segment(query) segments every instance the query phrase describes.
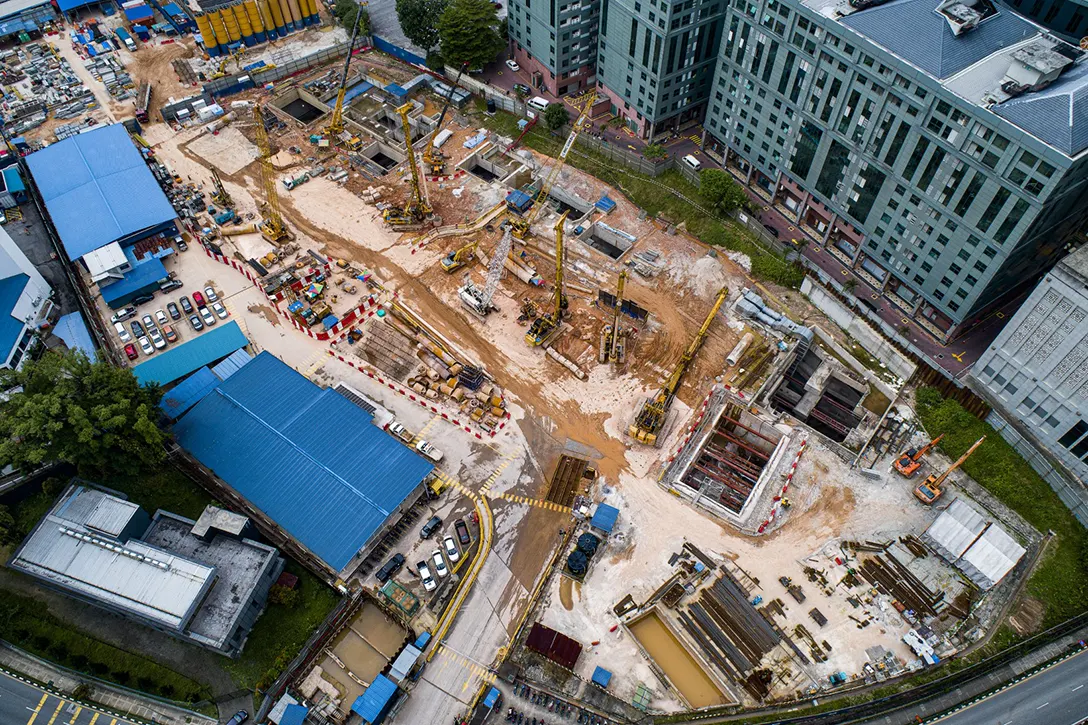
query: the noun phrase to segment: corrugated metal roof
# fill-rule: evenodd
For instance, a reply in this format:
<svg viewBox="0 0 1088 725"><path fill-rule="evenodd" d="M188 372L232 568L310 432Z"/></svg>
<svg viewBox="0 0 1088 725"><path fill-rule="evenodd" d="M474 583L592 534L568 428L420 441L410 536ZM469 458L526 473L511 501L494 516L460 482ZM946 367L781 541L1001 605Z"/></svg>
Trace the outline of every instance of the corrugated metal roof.
<svg viewBox="0 0 1088 725"><path fill-rule="evenodd" d="M26 188L18 168L13 166L3 170L2 172L5 188L10 192L24 192ZM1 11L3 6L0 6Z"/></svg>
<svg viewBox="0 0 1088 725"><path fill-rule="evenodd" d="M391 665L390 673L390 677L398 683L406 678L414 665L421 655L420 649L412 645L407 645L396 658Z"/></svg>
<svg viewBox="0 0 1088 725"><path fill-rule="evenodd" d="M107 271L120 267L129 262L120 245L116 243L111 243L85 254L82 259L93 278Z"/></svg>
<svg viewBox="0 0 1088 725"><path fill-rule="evenodd" d="M68 254L74 260L95 249L144 229L173 220L177 215L123 126L112 124L71 137L29 155L27 162ZM62 0L61 9L66 9Z"/></svg>
<svg viewBox="0 0 1088 725"><path fill-rule="evenodd" d="M952 564L956 561L986 527L986 522L982 515L961 498L957 498L929 527L923 535L923 540L933 548L944 558Z"/></svg>
<svg viewBox="0 0 1088 725"><path fill-rule="evenodd" d="M291 704L286 707L282 716L279 721L279 725L304 725L306 718L309 713L309 709L303 705L297 704Z"/></svg>
<svg viewBox="0 0 1088 725"><path fill-rule="evenodd" d="M358 83L346 90L344 101L345 103L365 93L374 88L374 85L366 81Z"/></svg>
<svg viewBox="0 0 1088 725"><path fill-rule="evenodd" d="M397 685L383 675L379 674L361 696L358 697L352 706L352 711L361 716L365 723L380 723L384 717L387 709L397 690Z"/></svg>
<svg viewBox="0 0 1088 725"><path fill-rule="evenodd" d="M90 333L79 311L60 316L53 330L53 334L63 340L69 349L82 351L92 361L97 360L97 353Z"/></svg>
<svg viewBox="0 0 1088 725"><path fill-rule="evenodd" d="M1001 9L993 16L986 19L975 28L957 36L952 31L947 19L935 11L941 0L894 0L884 4L841 17L840 22L892 53L938 79L947 78L1005 47L1039 33L1038 27L1009 10Z"/></svg>
<svg viewBox="0 0 1088 725"><path fill-rule="evenodd" d="M217 327L181 344L167 350L134 367L133 372L141 384L158 383L162 386L186 376L204 366L209 365L227 356L249 343L235 321L231 321L221 327Z"/></svg>
<svg viewBox="0 0 1088 725"><path fill-rule="evenodd" d="M0 18L8 18L29 9L44 5L50 5L50 0L8 0L0 4Z"/></svg>
<svg viewBox="0 0 1088 725"><path fill-rule="evenodd" d="M14 309L30 280L27 274L21 273L0 280L0 362L7 361L18 341L25 327L24 321L13 316Z"/></svg>
<svg viewBox="0 0 1088 725"><path fill-rule="evenodd" d="M615 507L603 503L598 505L596 510L591 520L591 526L607 533L611 532L618 518L619 510Z"/></svg>
<svg viewBox="0 0 1088 725"><path fill-rule="evenodd" d="M168 278L168 273L160 259L152 258L134 266L122 279L99 288L103 301L112 306L114 302L121 300L127 302L126 297L142 291L151 286L155 285Z"/></svg>
<svg viewBox="0 0 1088 725"><path fill-rule="evenodd" d="M177 419L212 391L221 381L210 368L206 366L199 369L168 392L164 394L159 404L160 409L171 419Z"/></svg>
<svg viewBox="0 0 1088 725"><path fill-rule="evenodd" d="M251 360L252 356L244 349L239 349L230 355L221 362L212 367L211 371L220 381L225 380L235 373Z"/></svg>
<svg viewBox="0 0 1088 725"><path fill-rule="evenodd" d="M984 590L991 588L999 582L1016 564L1027 550L1020 545L997 523L992 523L986 530L963 555L957 564L972 581Z"/></svg>
<svg viewBox="0 0 1088 725"><path fill-rule="evenodd" d="M174 427L180 444L331 568L340 572L388 517L434 468L429 462L370 423L368 415L333 390L321 389L266 351L239 370L193 408Z"/></svg>
<svg viewBox="0 0 1088 725"><path fill-rule="evenodd" d="M139 511L139 506L133 502L102 494L98 499L97 503L85 520L84 525L115 538L119 538L133 518Z"/></svg>
<svg viewBox="0 0 1088 725"><path fill-rule="evenodd" d="M1088 148L1088 63L1081 62L1065 72L1050 86L1040 91L1027 94L990 107L993 112L1069 155L1074 156Z"/></svg>

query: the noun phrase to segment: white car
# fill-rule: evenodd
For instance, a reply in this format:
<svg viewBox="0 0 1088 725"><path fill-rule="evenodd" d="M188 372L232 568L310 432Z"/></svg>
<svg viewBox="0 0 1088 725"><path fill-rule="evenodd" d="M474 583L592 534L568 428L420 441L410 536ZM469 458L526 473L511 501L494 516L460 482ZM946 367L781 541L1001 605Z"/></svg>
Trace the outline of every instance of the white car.
<svg viewBox="0 0 1088 725"><path fill-rule="evenodd" d="M159 325L165 325L169 323L169 319L165 312L161 309L157 309L154 314L156 320Z"/></svg>
<svg viewBox="0 0 1088 725"><path fill-rule="evenodd" d="M446 535L443 540L445 551L448 558L451 563L456 563L460 557L460 553L456 543L452 535Z"/></svg>
<svg viewBox="0 0 1088 725"><path fill-rule="evenodd" d="M432 561L434 562L436 574L441 578L448 576L449 572L441 551L437 548L432 554Z"/></svg>
<svg viewBox="0 0 1088 725"><path fill-rule="evenodd" d="M157 327L151 327L148 331L148 335L156 349L160 350L166 348L166 343L161 333Z"/></svg>
<svg viewBox="0 0 1088 725"><path fill-rule="evenodd" d="M514 59L509 59L505 61L506 66L511 70L516 72L520 71L520 66Z"/></svg>
<svg viewBox="0 0 1088 725"><path fill-rule="evenodd" d="M221 319L226 319L228 316L228 312L222 304L218 302L213 302L211 307L215 314Z"/></svg>
<svg viewBox="0 0 1088 725"><path fill-rule="evenodd" d="M142 336L137 340L140 346L143 353L148 356L152 355L154 351L152 344L146 336Z"/></svg>
<svg viewBox="0 0 1088 725"><path fill-rule="evenodd" d="M121 322L115 322L114 325L116 331L122 343L126 343L131 342L132 338L128 331L125 327Z"/></svg>
<svg viewBox="0 0 1088 725"><path fill-rule="evenodd" d="M155 322L150 314L144 314L142 317L143 326L148 329L155 327Z"/></svg>
<svg viewBox="0 0 1088 725"><path fill-rule="evenodd" d="M440 462L444 456L443 452L425 440L421 439L414 445L418 452L435 462Z"/></svg>
<svg viewBox="0 0 1088 725"><path fill-rule="evenodd" d="M219 298L214 288L209 286L204 289L205 297L208 302L216 302Z"/></svg>
<svg viewBox="0 0 1088 725"><path fill-rule="evenodd" d="M200 315L206 325L210 327L216 324L215 318L210 310L206 307L200 307Z"/></svg>
<svg viewBox="0 0 1088 725"><path fill-rule="evenodd" d="M437 586L437 584L432 576L429 568L424 560L417 563L417 570L423 585L426 591L433 591Z"/></svg>

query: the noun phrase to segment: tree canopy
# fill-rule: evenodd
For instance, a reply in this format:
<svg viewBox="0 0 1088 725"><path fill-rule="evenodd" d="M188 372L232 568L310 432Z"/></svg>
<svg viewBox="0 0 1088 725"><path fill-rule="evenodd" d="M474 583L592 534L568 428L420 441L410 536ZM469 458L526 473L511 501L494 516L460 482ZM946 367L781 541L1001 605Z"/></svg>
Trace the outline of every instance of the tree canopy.
<svg viewBox="0 0 1088 725"><path fill-rule="evenodd" d="M6 400L0 401L0 466L11 465L17 468L32 468L45 463L65 462L75 465L81 476L103 479L137 474L163 461L165 435L156 423L161 390L156 386L142 387L129 369L116 367L104 362L91 362L82 352L48 353L39 360L27 362L21 371L0 370L0 390L8 391Z"/></svg>
<svg viewBox="0 0 1088 725"><path fill-rule="evenodd" d="M429 53L439 46L440 38L438 28L439 21L450 0L397 0L396 5L397 16L404 35L413 43Z"/></svg>
<svg viewBox="0 0 1088 725"><path fill-rule="evenodd" d="M442 56L446 63L457 66L467 61L470 69L481 69L496 58L505 45L505 40L499 33L500 24L495 7L489 0L451 0L439 19L438 28Z"/></svg>
<svg viewBox="0 0 1088 725"><path fill-rule="evenodd" d="M747 204L747 195L743 188L725 171L718 169L705 169L700 172L700 195L717 211L722 214L727 214Z"/></svg>
<svg viewBox="0 0 1088 725"><path fill-rule="evenodd" d="M547 128L552 131L560 129L570 121L569 113L562 102L555 102L548 105L543 114L543 119Z"/></svg>
<svg viewBox="0 0 1088 725"><path fill-rule="evenodd" d="M359 35L370 35L370 29L369 15L367 10L361 6L354 0L336 0L332 12L342 26L350 30L354 28L357 13L361 13L359 20L360 24L359 31Z"/></svg>

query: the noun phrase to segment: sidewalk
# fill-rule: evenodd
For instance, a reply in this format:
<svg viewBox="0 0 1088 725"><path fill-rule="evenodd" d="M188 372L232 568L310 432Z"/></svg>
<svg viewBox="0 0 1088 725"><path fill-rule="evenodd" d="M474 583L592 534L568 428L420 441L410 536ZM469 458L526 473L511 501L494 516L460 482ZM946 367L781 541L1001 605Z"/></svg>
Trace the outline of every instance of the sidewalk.
<svg viewBox="0 0 1088 725"><path fill-rule="evenodd" d="M166 702L116 686L106 684L90 676L85 676L47 662L5 643L0 643L0 667L46 685L51 689L69 699L78 685L85 683L91 687L90 700L104 708L162 725L216 725L217 720Z"/></svg>

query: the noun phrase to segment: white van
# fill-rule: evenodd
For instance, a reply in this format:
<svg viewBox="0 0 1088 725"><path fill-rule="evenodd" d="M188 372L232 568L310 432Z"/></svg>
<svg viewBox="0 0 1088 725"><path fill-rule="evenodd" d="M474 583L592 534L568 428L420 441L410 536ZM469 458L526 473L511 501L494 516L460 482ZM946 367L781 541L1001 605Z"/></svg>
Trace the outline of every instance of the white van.
<svg viewBox="0 0 1088 725"><path fill-rule="evenodd" d="M692 169L696 171L700 170L701 166L701 162L694 156L689 154L690 155L685 155L682 159L683 163L684 163Z"/></svg>
<svg viewBox="0 0 1088 725"><path fill-rule="evenodd" d="M550 103L542 97L537 96L529 99L526 104L529 108L543 113Z"/></svg>

